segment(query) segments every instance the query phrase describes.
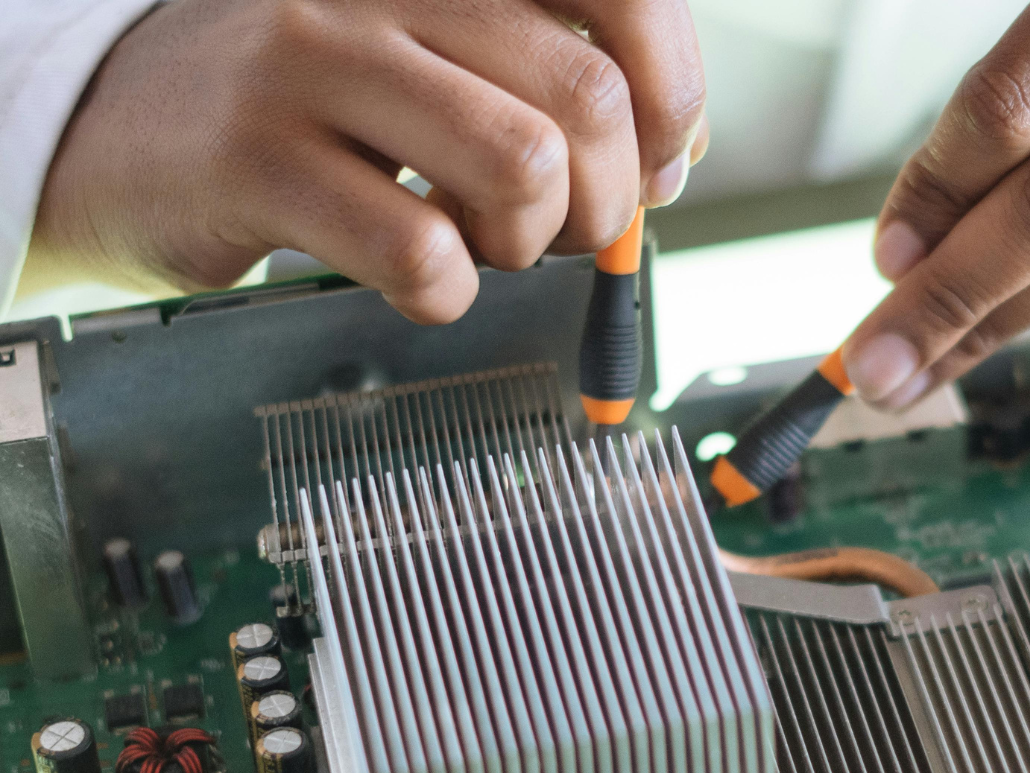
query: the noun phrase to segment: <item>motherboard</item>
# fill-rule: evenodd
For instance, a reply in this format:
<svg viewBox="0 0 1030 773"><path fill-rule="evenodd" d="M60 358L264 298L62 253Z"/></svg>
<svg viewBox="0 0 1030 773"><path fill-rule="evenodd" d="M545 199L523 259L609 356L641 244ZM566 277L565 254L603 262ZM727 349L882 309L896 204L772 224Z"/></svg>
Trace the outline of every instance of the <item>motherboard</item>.
<svg viewBox="0 0 1030 773"><path fill-rule="evenodd" d="M581 417L565 367L577 342L538 334L541 317L525 307L564 298L572 330L585 309L587 263L568 258L529 271L506 326L473 314L466 327L443 333L401 327L392 339L352 334L373 315L399 325L372 292L336 285L298 285L229 302L220 297L84 318L67 342L50 325L0 330L0 356L34 369L41 419L14 437L0 429L0 530L5 538L0 636L0 770L87 773L259 771L498 771L952 771L1026 770L1030 731L1021 704L1027 676L1030 560L1030 406L1021 376L1026 355L1018 346L905 414L884 418L852 399L839 406L798 464L766 496L736 508L711 505L706 438L731 437L810 369L809 361L753 367L751 380L716 390L704 374L668 411L635 410L625 425L604 433ZM904 587L861 572L798 576L791 567L856 548L887 555L926 578L934 592L907 599ZM52 474L61 527L40 566L11 513ZM106 360L131 373L125 384L90 369ZM342 351L327 357L310 342L335 335ZM80 612L87 635L66 642ZM487 273L485 303L500 296ZM291 341L267 335L272 329L295 330ZM44 620L51 604L67 618ZM655 389L653 363L642 388Z"/></svg>

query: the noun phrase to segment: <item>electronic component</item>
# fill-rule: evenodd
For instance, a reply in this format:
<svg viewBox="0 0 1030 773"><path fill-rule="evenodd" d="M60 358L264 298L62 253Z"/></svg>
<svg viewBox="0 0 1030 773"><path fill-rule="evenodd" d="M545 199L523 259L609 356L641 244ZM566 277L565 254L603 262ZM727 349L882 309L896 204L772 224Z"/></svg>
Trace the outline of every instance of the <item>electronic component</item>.
<svg viewBox="0 0 1030 773"><path fill-rule="evenodd" d="M46 724L32 739L32 751L37 773L100 773L101 769L97 748L93 733L89 725L81 720L73 719L65 719Z"/></svg>
<svg viewBox="0 0 1030 773"><path fill-rule="evenodd" d="M200 684L188 683L165 687L162 694L164 714L166 721L180 720L194 718L203 718L205 711L205 699Z"/></svg>
<svg viewBox="0 0 1030 773"><path fill-rule="evenodd" d="M770 522L774 524L786 524L795 520L801 513L805 505L805 497L802 470L800 463L794 463L784 474L769 490L766 499L766 511Z"/></svg>
<svg viewBox="0 0 1030 773"><path fill-rule="evenodd" d="M232 655L233 668L237 669L242 662L257 655L278 655L281 651L280 640L275 630L270 626L264 623L251 623L240 627L229 636L229 643Z"/></svg>
<svg viewBox="0 0 1030 773"><path fill-rule="evenodd" d="M130 693L130 694L107 697L104 702L104 715L106 728L112 731L131 727L135 727L147 724L147 714L145 701L143 695L138 693Z"/></svg>
<svg viewBox="0 0 1030 773"><path fill-rule="evenodd" d="M258 773L306 773L310 770L312 762L311 745L306 734L301 730L290 726L269 731L258 739L255 749L255 755Z"/></svg>
<svg viewBox="0 0 1030 773"><path fill-rule="evenodd" d="M287 691L274 691L264 695L251 705L250 716L258 736L277 727L291 727L300 728L302 721L302 707L300 701L291 693Z"/></svg>
<svg viewBox="0 0 1030 773"><path fill-rule="evenodd" d="M1030 732L1025 711L1030 702L1030 675L1026 663L1030 653L1029 556L1024 554L993 563L989 584L887 602L874 586L841 587L779 578L731 576L738 602L749 611L749 620L773 693L778 726L780 770L811 770L810 761L817 760L816 770L900 770L924 773L959 770L979 771L1026 770L1030 761Z"/></svg>
<svg viewBox="0 0 1030 773"><path fill-rule="evenodd" d="M116 604L131 609L139 609L146 605L148 598L144 583L139 560L133 545L128 539L117 537L107 541L103 548L103 565L108 578L111 598Z"/></svg>
<svg viewBox="0 0 1030 773"><path fill-rule="evenodd" d="M308 625L308 616L302 611L297 592L295 586L279 584L271 590L270 595L275 613L275 622L278 633L283 646L291 650L305 650L309 648L311 643L311 635Z"/></svg>
<svg viewBox="0 0 1030 773"><path fill-rule="evenodd" d="M309 556L315 601L325 639L316 640L311 661L313 687L331 772L364 768L385 773L407 759L420 770L433 758L459 769L529 756L551 770L595 769L589 750L602 747L629 769L757 772L772 769L773 734L768 693L738 611L731 599L678 435L670 456L658 437L653 459L643 436L579 453L527 448L525 427L509 423L514 456L502 454L500 437L469 427L474 447L499 451L456 467L453 477L401 470L343 488L338 459L320 454L322 436L309 437L308 471L317 467L324 485L315 490L315 509L328 553L324 568L312 505L302 489L298 499L308 551L293 550L294 561ZM271 468L290 469L304 453L274 457ZM354 517L335 518L326 485L334 486L332 501ZM373 411L371 425L389 426L390 412ZM355 426L322 429L350 439ZM372 533L391 548L376 552ZM437 459L443 448L415 450ZM480 398L472 414L491 410ZM376 451L361 442L362 460ZM346 695L330 685L351 682ZM280 525L291 517L279 508Z"/></svg>
<svg viewBox="0 0 1030 773"><path fill-rule="evenodd" d="M168 550L161 553L154 562L154 570L157 583L167 614L177 625L186 625L196 621L201 616L202 610L195 588L192 573L187 560L183 553L177 550Z"/></svg>
<svg viewBox="0 0 1030 773"><path fill-rule="evenodd" d="M277 690L289 690L289 678L285 662L279 657L272 655L259 655L241 663L237 669L237 679L244 715L249 716L251 704L267 693Z"/></svg>
<svg viewBox="0 0 1030 773"><path fill-rule="evenodd" d="M210 751L217 740L205 731L197 728L182 728L170 730L156 731L150 728L139 728L126 735L123 749L118 756L115 766L115 773L160 773L178 768L183 773L205 773L210 767L209 763Z"/></svg>

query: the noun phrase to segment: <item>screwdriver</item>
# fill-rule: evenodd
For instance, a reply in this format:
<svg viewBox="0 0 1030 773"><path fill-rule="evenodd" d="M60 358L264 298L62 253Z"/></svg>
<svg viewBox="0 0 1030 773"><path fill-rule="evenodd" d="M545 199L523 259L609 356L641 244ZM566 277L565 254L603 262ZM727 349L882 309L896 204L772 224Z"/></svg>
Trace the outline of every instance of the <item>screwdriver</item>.
<svg viewBox="0 0 1030 773"><path fill-rule="evenodd" d="M812 374L768 410L756 418L741 434L736 444L728 453L717 458L710 477L710 482L728 507L734 507L756 499L775 484L800 457L812 439L843 399L854 391L842 361L842 349L837 349L823 360Z"/></svg>
<svg viewBox="0 0 1030 773"><path fill-rule="evenodd" d="M615 425L625 421L634 403L640 380L642 364L642 326L638 298L643 229L644 208L640 206L629 229L611 245L597 253L593 287L580 349L580 396L587 418L597 425Z"/></svg>

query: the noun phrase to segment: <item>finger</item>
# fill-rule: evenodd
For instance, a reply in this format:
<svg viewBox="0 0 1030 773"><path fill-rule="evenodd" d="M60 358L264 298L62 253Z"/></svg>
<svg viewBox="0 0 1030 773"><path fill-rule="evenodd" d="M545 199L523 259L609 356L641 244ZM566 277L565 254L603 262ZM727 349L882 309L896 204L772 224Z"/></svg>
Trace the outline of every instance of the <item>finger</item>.
<svg viewBox="0 0 1030 773"><path fill-rule="evenodd" d="M314 145L299 143L305 155L295 155L267 170L265 191L244 205L239 217L266 243L306 252L358 283L381 291L388 302L409 318L424 325L452 322L468 310L478 291L478 273L455 225L441 210L422 200L365 160L343 149L328 137Z"/></svg>
<svg viewBox="0 0 1030 773"><path fill-rule="evenodd" d="M569 200L567 216L555 248L560 251L583 252L604 248L627 229L636 211L640 197L640 163L628 83L619 68L609 56L530 0L487 0L473 4L458 4L420 19L415 33L420 43L549 116L560 129L568 147Z"/></svg>
<svg viewBox="0 0 1030 773"><path fill-rule="evenodd" d="M1012 338L1030 328L1030 290L1024 290L997 308L967 334L932 366L915 377L906 385L888 396L881 403L883 408L902 411L942 385L959 378L998 350Z"/></svg>
<svg viewBox="0 0 1030 773"><path fill-rule="evenodd" d="M689 160L691 166L697 164L704 156L707 152L710 141L710 125L707 115L702 115L696 136L690 148Z"/></svg>
<svg viewBox="0 0 1030 773"><path fill-rule="evenodd" d="M1020 16L997 45L967 73L925 143L905 165L890 192L879 218L879 232L875 249L877 265L884 276L895 281L935 248L963 215L1007 174L1030 155L1030 57L1025 53L1030 45L1030 8Z"/></svg>
<svg viewBox="0 0 1030 773"><path fill-rule="evenodd" d="M499 269L517 270L535 262L560 230L567 214L569 194L568 150L561 129L546 115L487 81L421 47L407 37L382 50L366 52L365 65L374 71L374 90L352 79L340 79L331 86L329 99L319 99L320 117L340 132L417 171L431 183L456 197L462 204L469 235L486 262Z"/></svg>
<svg viewBox="0 0 1030 773"><path fill-rule="evenodd" d="M645 0L609 2L598 0L544 0L563 14L584 19L592 40L611 56L624 74L629 86L639 147L642 187L640 203L645 206L663 206L677 199L686 184L691 145L697 136L706 98L705 79L700 49L687 3L682 0Z"/></svg>
<svg viewBox="0 0 1030 773"><path fill-rule="evenodd" d="M935 363L987 317L992 311L1030 285L1030 163L1018 168L966 215L932 254L906 273L888 296L856 330L845 345L844 360L853 383L865 400L878 401L906 385L912 378Z"/></svg>

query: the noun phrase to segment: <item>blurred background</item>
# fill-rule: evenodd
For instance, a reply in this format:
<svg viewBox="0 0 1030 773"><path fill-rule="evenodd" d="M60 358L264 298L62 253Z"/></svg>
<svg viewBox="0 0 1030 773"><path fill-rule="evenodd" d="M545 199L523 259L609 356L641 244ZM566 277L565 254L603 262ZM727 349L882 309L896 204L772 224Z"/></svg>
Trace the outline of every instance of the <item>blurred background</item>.
<svg viewBox="0 0 1030 773"><path fill-rule="evenodd" d="M712 141L707 156L692 172L685 193L674 206L647 215L662 254L654 270L661 389L654 402L659 408L701 373L721 367L724 379L743 378L737 366L817 353L834 348L890 287L876 275L871 258L872 222L901 163L922 141L964 72L992 46L1025 5L1025 0L690 0L705 62ZM16 319L79 312L138 303L152 298L95 286L77 286L18 300L10 316ZM248 282L276 281L323 271L317 263L297 254L276 253L249 276Z"/></svg>

